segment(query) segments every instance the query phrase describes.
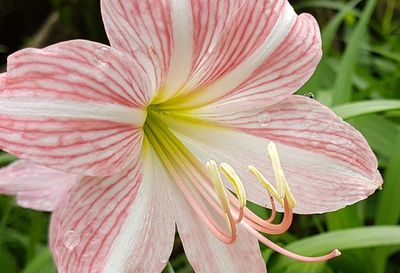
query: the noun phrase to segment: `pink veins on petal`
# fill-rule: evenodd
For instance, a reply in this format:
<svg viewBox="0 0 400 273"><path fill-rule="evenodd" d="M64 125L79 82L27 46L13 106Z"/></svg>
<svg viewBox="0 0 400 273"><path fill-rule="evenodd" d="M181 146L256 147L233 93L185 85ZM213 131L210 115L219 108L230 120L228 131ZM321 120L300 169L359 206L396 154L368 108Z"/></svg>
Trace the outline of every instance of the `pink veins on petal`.
<svg viewBox="0 0 400 273"><path fill-rule="evenodd" d="M60 43L41 49L23 49L8 57L7 72L0 75L0 149L24 159L0 171L0 193L17 194L20 206L53 211L49 239L55 262L60 273L97 273L162 272L171 253L176 228L180 236L186 254L196 273L218 273L267 272L259 249L258 241L287 256L306 262L323 261L340 255L337 249L322 257L306 257L288 252L261 234L280 234L290 227L294 213L321 213L338 209L366 198L382 185L382 179L377 169L377 160L363 136L320 103L309 98L293 95L311 76L321 57L321 40L318 25L313 17L307 14L297 15L286 0L229 0L225 1L197 0L101 0L102 17L111 46L84 40L74 40ZM262 219L246 207L247 200L272 209L270 219ZM275 220L278 211L283 212L283 220L278 224Z"/></svg>

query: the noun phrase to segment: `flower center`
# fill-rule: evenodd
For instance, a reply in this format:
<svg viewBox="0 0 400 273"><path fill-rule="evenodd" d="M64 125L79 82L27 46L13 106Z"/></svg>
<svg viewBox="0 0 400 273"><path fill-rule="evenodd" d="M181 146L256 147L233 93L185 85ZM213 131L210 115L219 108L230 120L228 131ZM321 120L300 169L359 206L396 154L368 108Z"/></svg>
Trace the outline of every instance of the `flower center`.
<svg viewBox="0 0 400 273"><path fill-rule="evenodd" d="M260 233L273 234L280 234L286 231L290 227L293 217L292 211L296 203L285 177L276 147L271 141L268 146L268 154L276 181L276 188L266 179L256 167L250 165L248 169L266 189L271 203L272 211L270 218L266 220L259 217L246 207L246 194L244 186L239 176L233 168L227 163L218 164L211 159L204 165L196 157L175 135L163 121L166 116L150 106L144 128L145 137L182 193L189 204L203 222L216 237L223 242L229 244L235 242L237 235L237 225L239 224L256 237L261 242L273 249L292 258L303 261L323 261L337 256L341 253L336 250L327 255L319 257L306 257L292 253L280 247L265 237ZM282 221L278 224L274 223L276 214L275 200L283 207L284 213ZM235 194L224 187L223 176L233 187ZM170 116L169 118L180 118L177 116Z"/></svg>

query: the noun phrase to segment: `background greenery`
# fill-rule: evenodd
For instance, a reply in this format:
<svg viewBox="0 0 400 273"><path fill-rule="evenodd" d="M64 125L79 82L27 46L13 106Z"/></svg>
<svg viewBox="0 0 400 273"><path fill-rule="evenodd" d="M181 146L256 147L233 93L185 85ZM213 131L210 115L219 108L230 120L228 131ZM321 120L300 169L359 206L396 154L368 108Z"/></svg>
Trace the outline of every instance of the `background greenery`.
<svg viewBox="0 0 400 273"><path fill-rule="evenodd" d="M296 263L263 247L263 255L268 264L268 272L277 273L400 273L400 176L400 0L357 0L349 1L299 0L291 2L299 13L306 11L315 15L322 29L324 45L324 57L314 76L299 93L306 94L310 92L320 101L332 107L341 116L363 133L379 158L379 166L384 176L385 182L383 189L367 200L337 212L324 215L306 216L296 216L294 225L288 233L271 238L292 250L309 255L322 254L334 248L342 249L342 256L326 263L310 264ZM83 38L107 43L100 17L99 0L0 0L0 66L3 72L7 54L28 46L39 47L68 39ZM0 273L51 273L56 272L47 245L47 227L50 214L18 208L13 197L0 196ZM175 248L166 272L192 272L177 237ZM13 158L4 153L0 153L0 167L8 164ZM265 212L256 208L261 214Z"/></svg>

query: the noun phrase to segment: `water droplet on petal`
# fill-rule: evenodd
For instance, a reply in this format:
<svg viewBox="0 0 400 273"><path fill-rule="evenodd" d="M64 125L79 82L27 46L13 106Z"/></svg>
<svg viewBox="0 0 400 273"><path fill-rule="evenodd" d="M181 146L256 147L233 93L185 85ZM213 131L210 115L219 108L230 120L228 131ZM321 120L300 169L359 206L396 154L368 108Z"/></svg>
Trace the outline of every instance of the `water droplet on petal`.
<svg viewBox="0 0 400 273"><path fill-rule="evenodd" d="M272 120L272 116L269 113L265 112L261 114L258 117L258 121L261 126L267 126L270 121Z"/></svg>
<svg viewBox="0 0 400 273"><path fill-rule="evenodd" d="M112 53L111 54L111 49L106 47L100 47L102 48L98 48L95 52L95 54L98 60L100 61L104 61L106 60L110 58L108 57L110 57Z"/></svg>
<svg viewBox="0 0 400 273"><path fill-rule="evenodd" d="M63 242L66 248L71 251L77 246L79 245L80 241L80 234L77 232L72 230L68 230L64 235Z"/></svg>

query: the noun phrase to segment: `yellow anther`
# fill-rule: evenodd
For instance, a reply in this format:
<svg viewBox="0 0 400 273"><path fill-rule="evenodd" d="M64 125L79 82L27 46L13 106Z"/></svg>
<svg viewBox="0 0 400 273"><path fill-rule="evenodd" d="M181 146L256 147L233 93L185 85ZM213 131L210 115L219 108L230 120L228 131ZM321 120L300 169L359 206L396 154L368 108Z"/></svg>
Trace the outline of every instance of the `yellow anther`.
<svg viewBox="0 0 400 273"><path fill-rule="evenodd" d="M248 167L249 172L255 175L264 188L283 206L284 205L283 198L279 195L277 190L276 189L260 172L257 168L251 165Z"/></svg>
<svg viewBox="0 0 400 273"><path fill-rule="evenodd" d="M221 204L222 209L224 210L226 214L230 214L230 205L225 188L222 181L218 167L218 166L215 161L209 160L211 161L207 161L206 166L208 172L210 176L211 181L213 182L216 193Z"/></svg>
<svg viewBox="0 0 400 273"><path fill-rule="evenodd" d="M286 197L290 208L293 209L296 205L296 201L293 195L290 190L289 184L288 184L286 180L286 188L285 186Z"/></svg>
<svg viewBox="0 0 400 273"><path fill-rule="evenodd" d="M278 194L282 199L287 198L288 203L290 207L290 208L294 208L296 204L296 202L290 190L290 188L283 171L283 169L281 165L279 155L276 146L273 142L270 142L267 147L268 151L268 155L271 160L274 173L277 185L277 192Z"/></svg>
<svg viewBox="0 0 400 273"><path fill-rule="evenodd" d="M281 165L278 153L276 146L273 142L270 142L267 147L268 151L268 155L271 160L273 170L277 186L277 191L279 195L282 200L285 196L286 186L285 187L286 181L285 176Z"/></svg>
<svg viewBox="0 0 400 273"><path fill-rule="evenodd" d="M221 163L220 165L220 169L221 171L226 177L232 185L234 188L238 198L240 205L241 208L245 208L247 200L245 189L243 184L240 178L233 168L229 165L226 163Z"/></svg>

